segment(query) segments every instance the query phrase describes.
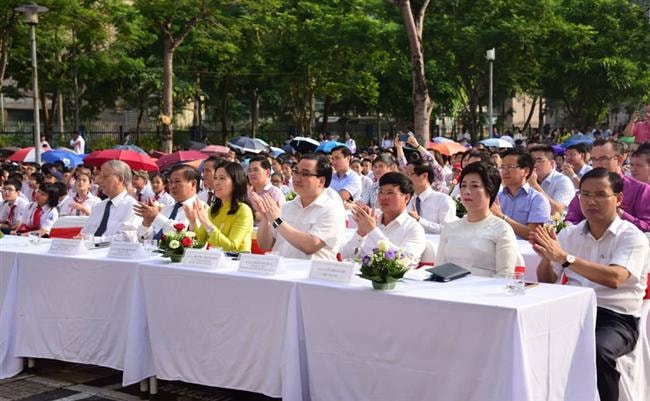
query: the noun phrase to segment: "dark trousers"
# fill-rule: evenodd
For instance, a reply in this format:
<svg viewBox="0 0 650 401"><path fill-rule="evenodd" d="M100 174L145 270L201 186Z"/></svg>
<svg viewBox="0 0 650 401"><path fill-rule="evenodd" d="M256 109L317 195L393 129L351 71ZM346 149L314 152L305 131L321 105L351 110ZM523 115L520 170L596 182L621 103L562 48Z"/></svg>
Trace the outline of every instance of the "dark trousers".
<svg viewBox="0 0 650 401"><path fill-rule="evenodd" d="M597 307L596 334L596 351L597 385L601 401L618 401L619 395L619 384L620 374L616 368L616 359L632 351L637 343L638 335L638 318L628 315L620 314L604 308Z"/></svg>

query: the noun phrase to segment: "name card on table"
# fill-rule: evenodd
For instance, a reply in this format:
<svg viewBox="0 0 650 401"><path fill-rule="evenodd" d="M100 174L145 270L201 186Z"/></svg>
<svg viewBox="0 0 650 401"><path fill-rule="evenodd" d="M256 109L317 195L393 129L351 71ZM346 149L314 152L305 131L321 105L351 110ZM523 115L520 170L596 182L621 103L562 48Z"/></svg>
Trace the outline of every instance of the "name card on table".
<svg viewBox="0 0 650 401"><path fill-rule="evenodd" d="M277 255L268 255L246 254L241 254L240 257L239 267L238 271L240 272L264 274L269 275L275 275L279 272L281 264L281 257Z"/></svg>
<svg viewBox="0 0 650 401"><path fill-rule="evenodd" d="M186 248L181 263L182 265L198 268L213 269L217 269L223 255L223 252L198 249Z"/></svg>
<svg viewBox="0 0 650 401"><path fill-rule="evenodd" d="M311 268L309 278L314 279L344 283L350 283L353 276L355 267L353 263L340 262L321 260L313 260Z"/></svg>
<svg viewBox="0 0 650 401"><path fill-rule="evenodd" d="M51 254L62 255L76 255L84 253L87 251L83 241L78 239L72 239L52 238L51 241L50 247L48 252Z"/></svg>
<svg viewBox="0 0 650 401"><path fill-rule="evenodd" d="M139 243L112 241L110 247L109 252L106 258L125 259L138 259L146 257L143 246Z"/></svg>

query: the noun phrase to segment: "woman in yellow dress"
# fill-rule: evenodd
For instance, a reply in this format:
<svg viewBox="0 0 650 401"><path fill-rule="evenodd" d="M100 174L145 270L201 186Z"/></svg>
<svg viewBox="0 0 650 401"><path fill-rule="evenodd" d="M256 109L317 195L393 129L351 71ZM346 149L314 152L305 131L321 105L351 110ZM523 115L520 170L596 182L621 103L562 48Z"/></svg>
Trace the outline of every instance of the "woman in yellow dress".
<svg viewBox="0 0 650 401"><path fill-rule="evenodd" d="M209 211L201 207L198 201L192 207L184 206L185 214L190 222L189 229L195 232L200 243L206 241L212 247L221 248L225 251L240 252L251 252L251 241L254 218L252 209L248 203L247 192L247 177L243 168L238 163L226 162L217 167L214 177L213 189L216 199Z"/></svg>

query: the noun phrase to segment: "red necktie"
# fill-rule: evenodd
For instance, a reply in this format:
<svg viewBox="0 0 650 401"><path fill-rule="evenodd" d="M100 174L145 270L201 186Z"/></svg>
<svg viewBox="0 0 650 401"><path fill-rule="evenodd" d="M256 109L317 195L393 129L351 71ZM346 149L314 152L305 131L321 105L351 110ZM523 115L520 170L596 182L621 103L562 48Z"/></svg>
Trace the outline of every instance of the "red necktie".
<svg viewBox="0 0 650 401"><path fill-rule="evenodd" d="M34 201L36 200L36 190L37 192L36 188L35 191L34 189L31 195L31 200Z"/></svg>
<svg viewBox="0 0 650 401"><path fill-rule="evenodd" d="M41 218L42 210L41 206L38 206L34 212L32 222L32 227L35 227L36 229L40 229L41 223Z"/></svg>
<svg viewBox="0 0 650 401"><path fill-rule="evenodd" d="M13 225L14 212L16 207L16 205L14 204L10 206L10 207L8 215L7 220L10 226Z"/></svg>
<svg viewBox="0 0 650 401"><path fill-rule="evenodd" d="M87 196L83 198L84 199L78 197L74 197L74 201L77 203L82 204L87 200ZM82 213L81 212L78 208L76 211L76 215L78 216Z"/></svg>
<svg viewBox="0 0 650 401"><path fill-rule="evenodd" d="M161 196L160 194L156 194L155 197L155 201L158 201L159 200Z"/></svg>

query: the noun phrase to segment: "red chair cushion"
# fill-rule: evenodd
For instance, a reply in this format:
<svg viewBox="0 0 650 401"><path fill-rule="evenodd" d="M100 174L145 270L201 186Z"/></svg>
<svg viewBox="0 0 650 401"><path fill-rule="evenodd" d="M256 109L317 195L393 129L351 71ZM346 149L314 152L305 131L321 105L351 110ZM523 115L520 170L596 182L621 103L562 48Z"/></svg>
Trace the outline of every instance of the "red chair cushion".
<svg viewBox="0 0 650 401"><path fill-rule="evenodd" d="M272 250L270 249L264 249L260 248L256 239L253 239L251 245L251 253L256 254L264 255L267 252Z"/></svg>
<svg viewBox="0 0 650 401"><path fill-rule="evenodd" d="M50 232L50 238L65 238L69 239L73 238L79 234L82 228L83 227L67 227L63 228L52 228Z"/></svg>

